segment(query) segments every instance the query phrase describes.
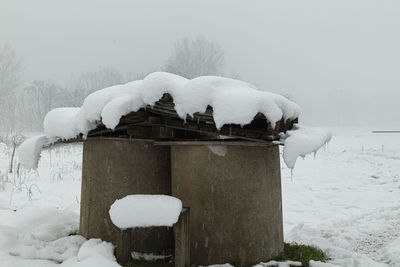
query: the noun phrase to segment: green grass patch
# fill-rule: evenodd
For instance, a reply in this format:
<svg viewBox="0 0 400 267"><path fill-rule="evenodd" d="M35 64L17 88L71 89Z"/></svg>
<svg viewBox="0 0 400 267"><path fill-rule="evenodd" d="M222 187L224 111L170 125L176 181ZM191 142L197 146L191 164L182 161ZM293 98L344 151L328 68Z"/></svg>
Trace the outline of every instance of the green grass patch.
<svg viewBox="0 0 400 267"><path fill-rule="evenodd" d="M68 236L72 236L77 235L79 234L78 230L74 231L73 231L68 234Z"/></svg>
<svg viewBox="0 0 400 267"><path fill-rule="evenodd" d="M297 261L301 262L303 267L309 267L309 261L311 260L325 262L329 259L327 257L323 252L323 251L313 246L304 245L295 243L285 243L284 246L284 252L276 259L279 261L291 260L292 261Z"/></svg>

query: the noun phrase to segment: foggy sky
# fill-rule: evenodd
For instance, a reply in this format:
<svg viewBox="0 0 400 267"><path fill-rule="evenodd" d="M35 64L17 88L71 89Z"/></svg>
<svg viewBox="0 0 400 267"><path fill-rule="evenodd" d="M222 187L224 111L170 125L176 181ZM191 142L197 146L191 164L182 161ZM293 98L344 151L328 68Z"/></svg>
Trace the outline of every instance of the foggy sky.
<svg viewBox="0 0 400 267"><path fill-rule="evenodd" d="M400 3L396 0L329 1L317 0L313 1L221 0L177 1L163 0L129 1L115 0L111 1L87 0L83 1L39 0L32 1L0 0L0 44L11 43L22 59L24 79L26 83L36 79L48 79L65 84L82 72L96 69L100 66L111 66L124 73L139 73L157 69L165 62L175 41L181 38L202 35L219 43L226 51L227 71L238 73L243 79L259 85L262 89L286 94L303 107L302 122L314 125L360 125L382 127L386 129L400 128Z"/></svg>

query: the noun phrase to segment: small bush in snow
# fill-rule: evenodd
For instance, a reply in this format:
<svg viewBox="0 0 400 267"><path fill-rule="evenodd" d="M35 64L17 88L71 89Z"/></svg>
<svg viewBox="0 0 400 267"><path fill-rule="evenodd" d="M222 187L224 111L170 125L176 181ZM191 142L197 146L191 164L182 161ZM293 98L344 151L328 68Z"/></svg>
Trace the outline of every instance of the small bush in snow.
<svg viewBox="0 0 400 267"><path fill-rule="evenodd" d="M285 243L284 246L284 250L283 254L280 255L277 260L282 261L290 260L293 261L297 261L301 262L303 267L309 267L309 264L310 260L325 262L329 259L328 258L324 253L323 251L313 246L311 246L300 244L294 243L288 244L290 243Z"/></svg>

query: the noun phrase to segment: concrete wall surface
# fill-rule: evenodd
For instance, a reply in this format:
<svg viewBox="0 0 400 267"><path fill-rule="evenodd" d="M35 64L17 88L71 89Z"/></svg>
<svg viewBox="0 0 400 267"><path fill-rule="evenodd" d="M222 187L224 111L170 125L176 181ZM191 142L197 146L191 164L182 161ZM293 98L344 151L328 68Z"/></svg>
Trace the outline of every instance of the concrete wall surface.
<svg viewBox="0 0 400 267"><path fill-rule="evenodd" d="M100 238L116 245L117 260L120 256L121 240L121 230L112 224L108 212L111 205L115 200L130 194L171 194L170 163L170 146L154 146L152 142L140 141L131 141L127 139L117 139L113 140L96 138L89 139L84 142L83 158L80 227L80 234L87 238ZM150 228L136 229L132 232L133 246L135 251L173 254L173 230L160 227L149 229Z"/></svg>
<svg viewBox="0 0 400 267"><path fill-rule="evenodd" d="M171 145L171 163L172 195L182 200L184 206L190 208L190 260L192 265L204 265L230 263L236 266L251 266L262 261L266 261L283 251L283 233L281 191L279 152L278 146L225 146Z"/></svg>
<svg viewBox="0 0 400 267"><path fill-rule="evenodd" d="M116 245L117 261L121 257L120 253L122 245L121 231L111 223L108 212L111 205L115 200L130 194L163 194L172 195L182 200L184 207L190 208L187 223L189 238L181 244L189 243L191 265L208 265L221 263L230 263L236 266L251 266L276 256L283 251L283 233L279 149L277 146L255 145L203 145L181 142L181 144L155 145L152 141L106 138L90 138L84 142L80 228L80 234L87 238L100 238ZM174 254L174 237L172 228L153 228L135 229L132 234L133 250L140 252L150 252L158 254ZM179 251L183 254L187 252L182 245Z"/></svg>

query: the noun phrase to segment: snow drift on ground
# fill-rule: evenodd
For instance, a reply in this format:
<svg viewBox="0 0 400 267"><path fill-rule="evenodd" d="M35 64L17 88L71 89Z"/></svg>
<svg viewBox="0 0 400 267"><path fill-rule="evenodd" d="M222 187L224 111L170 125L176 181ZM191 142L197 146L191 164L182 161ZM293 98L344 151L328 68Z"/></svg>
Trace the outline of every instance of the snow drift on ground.
<svg viewBox="0 0 400 267"><path fill-rule="evenodd" d="M112 223L121 229L141 227L162 226L172 226L177 222L182 209L182 202L178 199L174 197L166 195L129 195L121 199L115 201L111 206L109 212Z"/></svg>
<svg viewBox="0 0 400 267"><path fill-rule="evenodd" d="M76 257L73 257L65 261L61 265L61 267L121 267L116 261L114 254L114 247L111 243L105 242L99 239L91 239L82 244Z"/></svg>
<svg viewBox="0 0 400 267"><path fill-rule="evenodd" d="M366 129L334 129L334 137L327 147L319 152L316 158L308 157L297 161L293 181L291 181L291 170L282 163L281 167L282 179L284 234L286 242L295 242L315 245L323 250L331 259L327 264L312 262L311 267L392 267L399 266L400 258L400 144L399 134L372 134ZM4 145L0 145L0 220L0 267L55 267L60 265L57 261L67 258L74 264L82 242L79 237L68 237L69 233L77 232L79 222L79 212L82 148L81 144L70 144L65 146L57 146L42 152L42 158L36 171L23 171L20 178L10 175L7 182L5 176L8 168L9 152ZM110 260L102 259L102 263L111 265ZM36 184L40 191L34 189ZM99 262L97 267L103 267ZM27 194L30 187L31 194Z"/></svg>

